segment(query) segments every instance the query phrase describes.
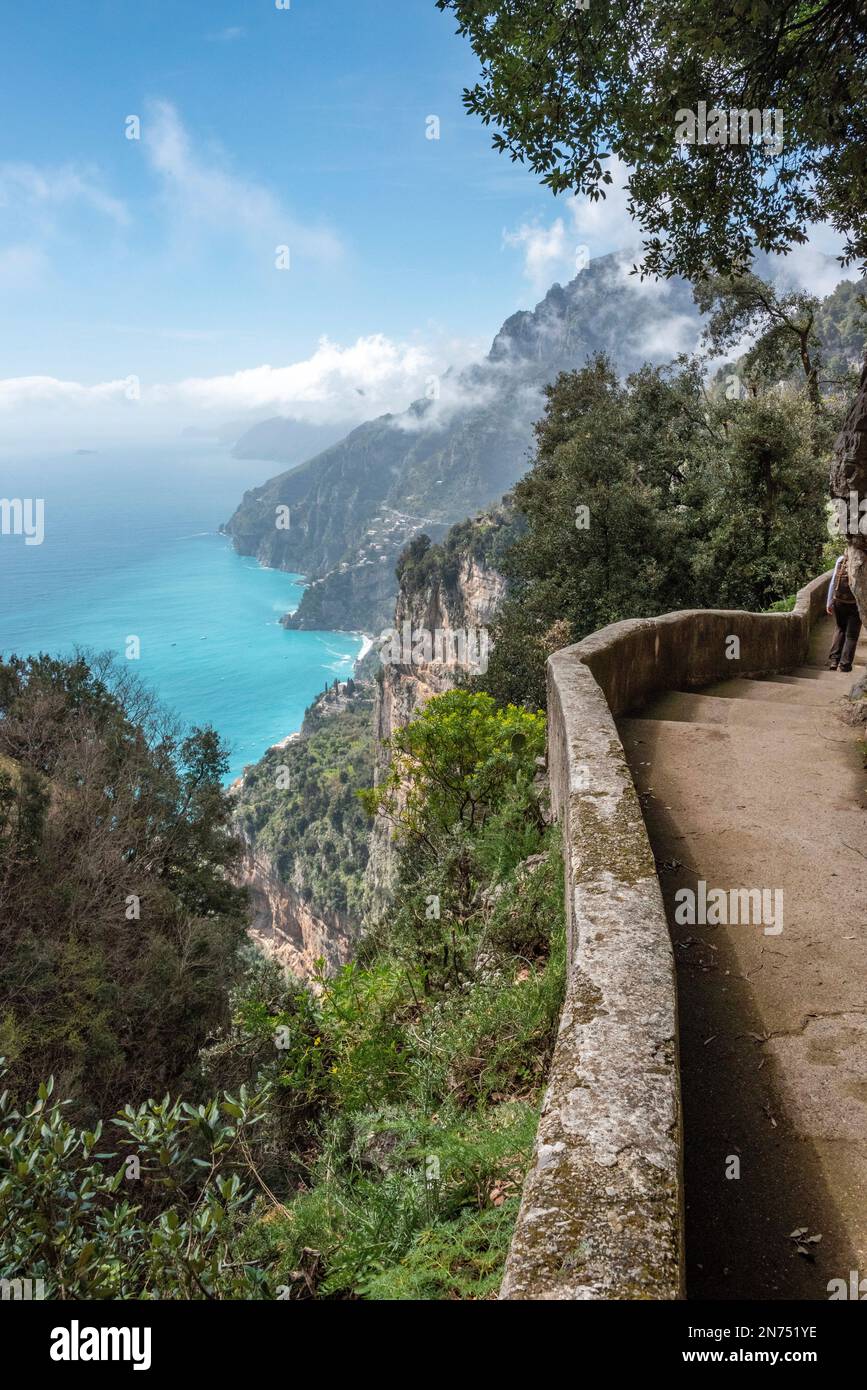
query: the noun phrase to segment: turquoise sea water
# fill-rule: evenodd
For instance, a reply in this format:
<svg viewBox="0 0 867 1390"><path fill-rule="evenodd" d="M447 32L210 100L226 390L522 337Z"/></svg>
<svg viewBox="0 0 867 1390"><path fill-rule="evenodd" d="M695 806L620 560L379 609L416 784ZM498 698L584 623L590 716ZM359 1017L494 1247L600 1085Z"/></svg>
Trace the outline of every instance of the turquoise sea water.
<svg viewBox="0 0 867 1390"><path fill-rule="evenodd" d="M77 646L114 652L125 661L128 637L139 637L141 657L130 664L187 725L212 723L230 745L232 778L274 743L299 728L305 708L326 683L349 676L362 639L349 633L289 632L279 626L279 617L297 606L302 590L297 577L262 568L252 559L237 556L216 528L230 516L245 490L273 474L273 464L234 460L216 446L183 448L106 450L87 456L0 456L0 497L45 498L45 538L41 545L26 546L22 536L0 535L0 654L69 653Z"/></svg>

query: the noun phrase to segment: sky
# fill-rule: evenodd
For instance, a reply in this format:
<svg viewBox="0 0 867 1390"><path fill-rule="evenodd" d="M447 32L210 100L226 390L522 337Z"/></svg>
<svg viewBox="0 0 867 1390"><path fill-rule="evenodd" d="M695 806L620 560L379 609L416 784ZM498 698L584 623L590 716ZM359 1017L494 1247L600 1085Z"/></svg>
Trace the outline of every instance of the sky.
<svg viewBox="0 0 867 1390"><path fill-rule="evenodd" d="M59 438L81 447L102 437L175 437L182 428L241 427L278 412L318 426L352 424L410 403L430 375L483 354L503 320L518 307L533 307L553 281L573 278L581 246L590 257L626 247L634 240L619 187L603 204L553 198L530 173L492 150L490 132L462 109L461 94L478 72L472 49L432 0L289 0L207 0L67 0L49 7L4 0L0 86L0 447Z"/></svg>

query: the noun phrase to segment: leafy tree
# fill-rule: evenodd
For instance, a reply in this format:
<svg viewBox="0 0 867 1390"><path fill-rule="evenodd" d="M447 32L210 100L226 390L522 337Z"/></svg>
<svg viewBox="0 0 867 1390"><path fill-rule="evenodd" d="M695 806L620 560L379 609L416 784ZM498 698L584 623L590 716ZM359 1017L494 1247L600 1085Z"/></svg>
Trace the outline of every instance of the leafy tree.
<svg viewBox="0 0 867 1390"><path fill-rule="evenodd" d="M612 621L664 611L692 599L689 538L697 526L700 481L693 463L698 439L706 451L713 435L705 419L706 406L697 369L684 365L671 372L646 368L622 386L607 360L599 356L578 372L564 373L546 390L547 410L536 426L537 450L533 465L514 490L515 505L526 520L526 531L508 553L506 568L511 580L510 593L497 618L488 672L475 683L503 700L525 701L535 708L545 704L544 661L550 652Z"/></svg>
<svg viewBox="0 0 867 1390"><path fill-rule="evenodd" d="M792 4L787 0L675 0L663 6L648 0L625 0L619 5L564 3L560 0L436 0L439 8L453 13L482 64L481 80L463 95L467 110L495 127L494 146L529 165L555 192L576 191L597 199L614 180L610 165L615 156L628 167L629 206L643 234L643 268L650 273L700 278L708 268L721 273L749 265L754 247L780 253L805 240L808 222L827 219L845 238L847 260L867 261L867 104L867 13L852 0ZM783 112L783 141L718 144L676 144L675 131L684 110L696 112L700 101L726 112Z"/></svg>
<svg viewBox="0 0 867 1390"><path fill-rule="evenodd" d="M699 363L681 360L667 368L644 368L621 385L603 358L562 376L548 390L547 411L537 426L537 454L530 470L513 491L527 530L506 555L511 587L494 626L493 650L487 672L473 683L503 701L540 707L545 701L545 660L551 652L611 622L684 608L732 603L759 609L788 594L821 563L825 513L822 494L824 465L806 395L765 393L750 401L732 401L705 393Z"/></svg>
<svg viewBox="0 0 867 1390"><path fill-rule="evenodd" d="M734 276L716 276L696 284L695 298L699 308L709 316L704 336L711 351L717 356L752 333L758 337L742 359L744 373L767 386L790 377L796 369L802 377L815 412L821 409L820 374L822 364L821 345L817 329L818 298L800 291L783 293L753 273Z"/></svg>
<svg viewBox="0 0 867 1390"><path fill-rule="evenodd" d="M516 708L498 709L490 696L458 689L431 699L409 723L399 728L390 741L391 758L387 775L380 787L363 795L369 811L385 814L396 826L402 843L411 845L412 854L428 854L438 861L443 839L461 830L479 835L510 793L524 795L529 803L536 758L545 752L544 723L538 716Z"/></svg>
<svg viewBox="0 0 867 1390"><path fill-rule="evenodd" d="M111 1121L112 1140L98 1121L92 1130L77 1129L66 1116L70 1103L54 1099L54 1078L40 1084L34 1099L15 1105L7 1089L0 1097L0 1278L42 1280L44 1296L51 1299L194 1299L273 1297L256 1265L238 1259L236 1244L254 1196L245 1155L248 1138L262 1118L266 1093L241 1091L196 1107L167 1097L125 1109Z"/></svg>
<svg viewBox="0 0 867 1390"><path fill-rule="evenodd" d="M227 757L214 730L202 729L183 736L140 685L109 658L57 660L45 656L0 662L0 1031L14 1087L30 1091L50 1069L90 1119L194 1075L198 1047L227 1014L229 988L237 971L236 950L245 933L246 899L230 878L240 849L229 829L230 806L222 786Z"/></svg>
<svg viewBox="0 0 867 1390"><path fill-rule="evenodd" d="M716 452L712 492L706 512L707 527L705 544L696 553L696 571L705 578L705 593L714 595L714 606L764 609L795 590L820 567L827 534L825 510L825 469L812 448L812 411L804 399L769 396L743 402L731 420L724 447Z"/></svg>
<svg viewBox="0 0 867 1390"><path fill-rule="evenodd" d="M385 816L394 825L399 847L400 881L396 894L396 908L387 925L391 947L423 965L426 990L438 960L443 970L459 976L464 958L459 929L475 908L477 891L492 877L511 869L524 856L536 850L544 822L536 785L536 759L545 752L544 716L512 706L498 707L489 694L458 689L431 699L413 719L392 737L389 770L382 784L364 796L368 811Z"/></svg>

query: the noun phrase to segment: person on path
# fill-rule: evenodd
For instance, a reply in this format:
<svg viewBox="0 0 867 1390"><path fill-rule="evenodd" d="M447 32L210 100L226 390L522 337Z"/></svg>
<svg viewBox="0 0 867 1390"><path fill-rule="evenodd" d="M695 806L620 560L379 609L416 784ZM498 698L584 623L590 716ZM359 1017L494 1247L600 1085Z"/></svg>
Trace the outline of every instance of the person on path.
<svg viewBox="0 0 867 1390"><path fill-rule="evenodd" d="M837 560L829 588L827 603L827 613L835 618L837 630L829 656L829 666L831 670L851 671L856 647L861 629L861 620L856 600L850 584L848 568L848 557L845 552Z"/></svg>

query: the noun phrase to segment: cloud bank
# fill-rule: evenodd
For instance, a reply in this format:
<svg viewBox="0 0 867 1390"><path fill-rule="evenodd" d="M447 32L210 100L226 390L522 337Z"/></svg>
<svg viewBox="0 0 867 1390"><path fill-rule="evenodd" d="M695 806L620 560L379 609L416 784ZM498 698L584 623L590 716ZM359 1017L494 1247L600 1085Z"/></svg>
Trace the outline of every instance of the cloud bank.
<svg viewBox="0 0 867 1390"><path fill-rule="evenodd" d="M630 169L617 158L607 164L612 177L604 198L567 197L563 213L548 224L537 221L521 223L517 228L503 231L503 246L521 252L524 276L536 294L542 295L555 280L567 281L587 265L587 259L615 250L623 253L624 277L647 294L663 283L628 274L641 245L640 227L629 215L626 185ZM843 278L854 278L854 268L843 269L836 258L842 252L843 238L826 224L809 224L805 244L793 247L787 256L766 257L774 278L785 288L804 290L821 297L829 295Z"/></svg>
<svg viewBox="0 0 867 1390"><path fill-rule="evenodd" d="M311 425L354 425L383 414L404 411L411 400L423 397L429 381L448 370L445 354L460 350L452 340L435 346L396 341L383 334L371 334L344 346L324 336L308 358L283 365L264 364L210 377L190 377L174 382L150 382L134 376L93 383L36 375L0 379L0 420L24 429L31 421L44 431L49 424L92 428L104 436L107 431L157 433L193 426L215 426L230 418L257 420L277 413ZM465 361L477 345L464 344Z"/></svg>

